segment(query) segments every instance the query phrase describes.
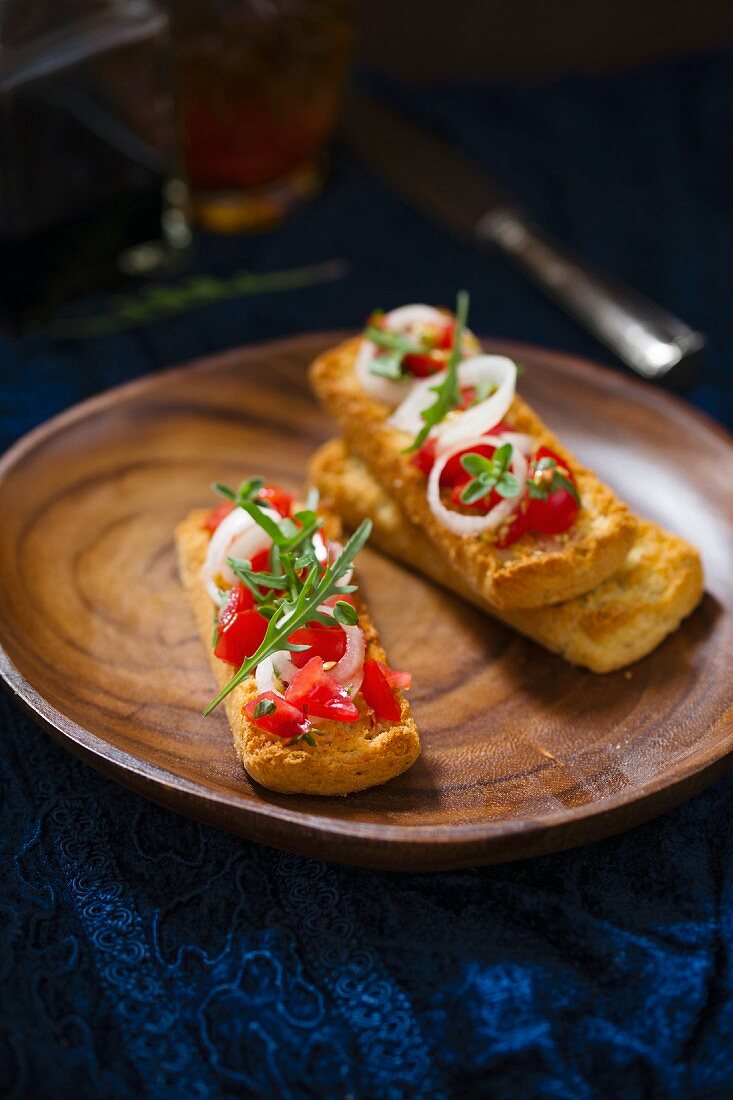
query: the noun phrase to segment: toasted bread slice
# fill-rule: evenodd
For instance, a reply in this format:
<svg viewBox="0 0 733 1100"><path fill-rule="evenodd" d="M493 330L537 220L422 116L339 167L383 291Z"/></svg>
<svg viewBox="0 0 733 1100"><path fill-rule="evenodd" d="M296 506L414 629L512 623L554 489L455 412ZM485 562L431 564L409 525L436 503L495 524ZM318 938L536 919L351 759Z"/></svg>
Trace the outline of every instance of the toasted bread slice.
<svg viewBox="0 0 733 1100"><path fill-rule="evenodd" d="M425 477L402 450L412 441L404 433L385 426L390 410L363 391L353 366L359 345L359 338L346 341L318 358L311 366L310 378L314 391L337 422L353 453L361 457L385 490L395 498L409 519L426 533L444 557L476 591L478 598L497 609L530 608L560 602L592 589L621 566L634 540L635 519L625 505L592 473L575 460L520 398L516 397L505 419L518 432L528 433L561 456L573 474L584 506L570 531L554 536L525 535L510 547L501 550L487 537L461 537L447 530L433 515L427 501Z"/></svg>
<svg viewBox="0 0 733 1100"><path fill-rule="evenodd" d="M396 693L401 709L401 720L381 726L374 723L364 709L363 719L352 723L320 722L315 748L302 742L292 746L252 724L244 714L244 705L258 693L253 675L228 694L223 704L229 719L236 751L245 769L260 784L278 792L323 795L344 795L386 782L408 769L420 754L418 732L407 701L401 692ZM176 536L180 575L191 605L196 623L208 653L218 689L230 680L234 669L214 656L211 648L212 603L200 579L210 535L202 526L207 510L194 511L177 527ZM367 611L357 599L360 622L367 642L366 657L387 660Z"/></svg>
<svg viewBox="0 0 733 1100"><path fill-rule="evenodd" d="M361 460L350 454L343 440L333 440L322 447L311 460L310 477L321 492L324 503L339 513L350 528L368 516L373 522L372 542L391 556L465 598L568 661L600 673L614 671L649 654L696 607L703 593L703 577L699 554L685 540L645 520L638 520L634 541L618 571L589 592L560 604L528 610L497 611L456 571L439 558L420 530L406 519L395 499L385 492Z"/></svg>

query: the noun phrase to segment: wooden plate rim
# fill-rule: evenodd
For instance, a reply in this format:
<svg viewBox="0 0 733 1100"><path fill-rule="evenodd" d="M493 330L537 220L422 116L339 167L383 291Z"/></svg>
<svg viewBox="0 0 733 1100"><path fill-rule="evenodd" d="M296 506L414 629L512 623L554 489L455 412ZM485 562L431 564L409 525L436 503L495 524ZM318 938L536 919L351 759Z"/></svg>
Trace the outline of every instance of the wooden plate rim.
<svg viewBox="0 0 733 1100"><path fill-rule="evenodd" d="M365 845L381 842L419 847L481 847L499 839L530 839L552 830L566 831L579 821L591 821L665 791L669 796L663 809L675 806L675 791L685 793L694 777L696 789L701 790L713 771L722 772L733 752L733 706L716 723L726 727L721 740L677 763L673 780L661 775L648 782L582 805L532 819L508 819L498 822L406 826L367 822L349 822L318 813L316 801L313 811L294 810L274 803L247 803L241 796L214 792L200 784L118 748L57 710L27 681L0 642L0 676L10 690L40 724L89 763L129 787L133 777L142 781L150 798L158 787L173 797L156 799L175 809L175 797L184 793L196 802L237 811L245 820L275 820L307 829L311 837L345 836ZM304 339L318 349L354 334L348 330L322 333L310 333L247 345L131 380L79 402L26 433L0 457L0 484L28 453L57 433L98 412L191 373L206 373L256 357L265 350L284 350L297 342L302 351ZM709 416L670 393L575 355L523 342L484 339L488 350L520 360L524 354L545 359L561 372L629 396L630 400L659 410L670 420L695 424L695 428L712 434L733 453L733 437Z"/></svg>

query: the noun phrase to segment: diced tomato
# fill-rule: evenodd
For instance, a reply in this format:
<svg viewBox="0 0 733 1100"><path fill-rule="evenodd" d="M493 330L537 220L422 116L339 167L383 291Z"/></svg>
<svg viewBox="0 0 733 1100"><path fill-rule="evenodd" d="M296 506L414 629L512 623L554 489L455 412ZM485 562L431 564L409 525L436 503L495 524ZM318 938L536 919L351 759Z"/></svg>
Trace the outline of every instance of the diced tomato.
<svg viewBox="0 0 733 1100"><path fill-rule="evenodd" d="M270 566L270 549L269 547L253 555L250 565L253 572L269 572Z"/></svg>
<svg viewBox="0 0 733 1100"><path fill-rule="evenodd" d="M389 680L386 674L386 666L381 662L370 658L364 662L361 692L365 702L374 712L378 719L388 721L398 721L401 716L401 708L393 693Z"/></svg>
<svg viewBox="0 0 733 1100"><path fill-rule="evenodd" d="M235 616L240 613L254 608L254 598L252 593L247 587L238 582L230 591L226 603L220 612L218 619L218 625L220 630L224 629Z"/></svg>
<svg viewBox="0 0 733 1100"><path fill-rule="evenodd" d="M244 712L251 722L258 727L283 739L288 740L294 737L308 732L310 724L305 714L295 706L284 699L273 691L266 691L245 704ZM267 700L274 704L275 709L270 713L255 717L254 713L258 703Z"/></svg>
<svg viewBox="0 0 733 1100"><path fill-rule="evenodd" d="M265 485L257 495L257 499L265 502L282 516L287 517L291 516L294 502L294 496L277 486L271 486Z"/></svg>
<svg viewBox="0 0 733 1100"><path fill-rule="evenodd" d="M291 653L291 660L296 667L301 668L314 656L320 657L323 662L333 661L337 662L343 657L346 647L346 636L341 626L327 627L319 623L314 622L293 632L287 640L293 644L309 646L307 650Z"/></svg>
<svg viewBox="0 0 733 1100"><path fill-rule="evenodd" d="M412 674L408 672L390 669L387 665L382 662L377 660L376 662L385 676L391 687L403 690L408 690L411 686L412 678Z"/></svg>
<svg viewBox="0 0 733 1100"><path fill-rule="evenodd" d="M523 508L516 516L500 541L500 546L508 546L515 542L523 535L528 532L546 535L556 535L568 530L575 521L579 510L578 503L568 489L562 487L548 494L545 500L528 497ZM552 458L560 468L565 468L564 460L548 448L541 446L532 458L532 462L538 462L543 458ZM574 484L572 474L568 471L566 476Z"/></svg>
<svg viewBox="0 0 733 1100"><path fill-rule="evenodd" d="M435 437L429 437L416 453L412 455L412 462L426 477L429 476L436 459L436 451L437 441Z"/></svg>
<svg viewBox="0 0 733 1100"><path fill-rule="evenodd" d="M525 511L522 509L514 516L509 525L500 536L497 540L497 545L502 548L506 547L514 543L525 534L528 530Z"/></svg>
<svg viewBox="0 0 733 1100"><path fill-rule="evenodd" d="M203 529L213 533L224 519L233 511L234 507L233 503L229 501L224 501L209 511L202 524Z"/></svg>
<svg viewBox="0 0 733 1100"><path fill-rule="evenodd" d="M579 511L577 503L570 492L563 487L554 492L550 493L545 501L532 499L528 503L526 517L526 523L527 529L550 535L562 533L572 525Z"/></svg>
<svg viewBox="0 0 733 1100"><path fill-rule="evenodd" d="M485 514L493 507L500 502L501 497L493 490L488 494L470 505L466 505L461 499L461 495L471 479L468 476L465 481L458 483L450 488L449 493L449 501L455 508L466 509L470 512L479 515Z"/></svg>
<svg viewBox="0 0 733 1100"><path fill-rule="evenodd" d="M402 361L403 369L408 372L419 378L427 377L435 374L445 369L446 365L446 361L445 357L438 357L431 353L415 353L405 355Z"/></svg>
<svg viewBox="0 0 733 1100"><path fill-rule="evenodd" d="M312 717L344 722L353 722L358 720L359 712L347 690L324 670L322 657L314 656L296 673L285 694L286 700L299 708Z"/></svg>
<svg viewBox="0 0 733 1100"><path fill-rule="evenodd" d="M237 667L256 652L263 640L268 626L268 620L254 609L233 612L220 629L219 637L214 650L216 656L227 663Z"/></svg>
<svg viewBox="0 0 733 1100"><path fill-rule="evenodd" d="M436 343L436 348L443 350L448 350L452 348L455 334L456 323L455 319L449 319L438 335Z"/></svg>

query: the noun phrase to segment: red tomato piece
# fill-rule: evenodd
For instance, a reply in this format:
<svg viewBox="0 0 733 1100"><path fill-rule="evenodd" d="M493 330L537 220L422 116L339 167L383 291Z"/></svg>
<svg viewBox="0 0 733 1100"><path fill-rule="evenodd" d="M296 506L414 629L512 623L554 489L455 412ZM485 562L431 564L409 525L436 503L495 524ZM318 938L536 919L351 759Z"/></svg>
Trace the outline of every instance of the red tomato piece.
<svg viewBox="0 0 733 1100"><path fill-rule="evenodd" d="M470 478L466 471L461 463L461 459L465 454L475 453L487 458L492 458L496 448L490 444L482 444L468 448L452 456L447 462L440 476L440 488L448 488L460 484L465 485Z"/></svg>
<svg viewBox="0 0 733 1100"><path fill-rule="evenodd" d="M270 549L269 547L253 555L250 565L253 572L270 572Z"/></svg>
<svg viewBox="0 0 733 1100"><path fill-rule="evenodd" d="M514 516L504 534L498 538L497 545L502 548L510 545L515 542L525 534L528 530L525 512L522 510Z"/></svg>
<svg viewBox="0 0 733 1100"><path fill-rule="evenodd" d="M338 662L344 655L346 647L346 636L341 626L326 627L319 623L312 623L295 631L287 640L292 643L299 645L307 645L309 649L298 652L292 652L290 656L293 663L297 668L301 668L314 656L320 657L323 662L334 661Z"/></svg>
<svg viewBox="0 0 733 1100"><path fill-rule="evenodd" d="M425 353L423 354L416 353L405 355L402 361L403 369L408 372L419 378L427 377L435 374L445 369L446 363L444 358L435 356L431 353Z"/></svg>
<svg viewBox="0 0 733 1100"><path fill-rule="evenodd" d="M528 497L524 508L517 514L500 542L501 547L510 545L527 532L549 535L559 534L569 529L575 521L579 510L577 502L569 490L562 487L548 494L545 500ZM552 459L565 470L564 460L549 448L540 447L533 457L532 462L537 462L546 457ZM575 485L572 475L568 472L567 477Z"/></svg>
<svg viewBox="0 0 733 1100"><path fill-rule="evenodd" d="M430 473L435 462L437 441L435 437L429 437L416 453L413 454L411 458L412 463L427 477Z"/></svg>
<svg viewBox="0 0 733 1100"><path fill-rule="evenodd" d="M388 721L398 721L401 716L401 708L393 693L391 685L385 672L386 667L383 663L373 659L368 659L364 663L361 692L365 702L374 712L378 719Z"/></svg>
<svg viewBox="0 0 733 1100"><path fill-rule="evenodd" d="M305 714L299 709L272 691L267 691L259 695L245 704L244 713L253 724L266 731L286 740L308 732L310 724ZM255 717L254 713L258 703L268 700L274 704L275 709L270 713Z"/></svg>
<svg viewBox="0 0 733 1100"><path fill-rule="evenodd" d="M493 490L488 494L472 504L468 505L463 502L461 498L462 493L470 481L470 477L466 477L466 480L451 487L449 494L449 501L455 508L464 509L468 509L468 511L477 515L484 515L499 502L502 498Z"/></svg>
<svg viewBox="0 0 733 1100"><path fill-rule="evenodd" d="M240 613L254 608L254 598L252 593L247 587L238 582L230 591L226 603L220 612L218 619L218 625L220 630L224 629L235 616Z"/></svg>
<svg viewBox="0 0 733 1100"><path fill-rule="evenodd" d="M268 620L254 609L234 612L221 627L219 637L214 650L216 656L227 663L237 667L256 652L263 640L268 626Z"/></svg>
<svg viewBox="0 0 733 1100"><path fill-rule="evenodd" d="M380 668L391 687L403 690L408 690L411 686L412 674L408 672L390 669L385 663L377 660L376 663Z"/></svg>
<svg viewBox="0 0 733 1100"><path fill-rule="evenodd" d="M436 348L443 350L449 350L452 348L455 335L456 321L453 319L449 319L438 335L436 343Z"/></svg>
<svg viewBox="0 0 733 1100"><path fill-rule="evenodd" d="M213 534L219 525L234 509L234 505L229 501L224 501L209 511L202 524L202 527Z"/></svg>
<svg viewBox="0 0 733 1100"><path fill-rule="evenodd" d="M528 530L532 530L542 534L554 535L564 532L572 525L576 518L579 510L578 505L570 492L563 487L549 494L546 500L531 499L528 504L526 516L526 525Z"/></svg>
<svg viewBox="0 0 733 1100"><path fill-rule="evenodd" d="M315 655L296 673L285 694L286 700L299 708L312 717L344 722L353 722L358 720L359 712L347 690L323 669L323 659Z"/></svg>
<svg viewBox="0 0 733 1100"><path fill-rule="evenodd" d="M294 496L277 486L269 486L265 485L257 495L257 499L263 501L282 516L287 517L291 516L294 502Z"/></svg>

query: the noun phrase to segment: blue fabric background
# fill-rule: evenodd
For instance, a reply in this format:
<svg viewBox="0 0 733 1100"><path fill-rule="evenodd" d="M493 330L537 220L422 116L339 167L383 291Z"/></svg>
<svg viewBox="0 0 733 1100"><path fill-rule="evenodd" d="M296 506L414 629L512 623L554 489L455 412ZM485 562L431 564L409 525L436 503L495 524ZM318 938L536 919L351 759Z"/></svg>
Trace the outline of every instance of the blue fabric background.
<svg viewBox="0 0 733 1100"><path fill-rule="evenodd" d="M45 737L8 697L0 698L0 1094L21 1097L483 1097L704 1097L733 1095L733 852L730 832L733 780L727 780L651 825L585 849L518 865L436 875L396 876L338 867L268 850L179 818L98 777ZM419 92L391 88L391 97L462 144L521 194L542 225L710 334L708 371L688 396L730 426L733 422L733 311L730 306L733 259L733 58L720 55L672 63L612 78L567 80L548 88L466 86ZM0 430L3 444L75 401L131 377L220 348L307 329L358 325L372 306L391 307L406 300L450 302L458 285L470 288L475 329L607 358L593 342L504 265L444 238L339 150L326 194L279 231L259 238L204 240L196 266L202 271L269 270L343 257L351 274L334 284L221 304L122 334L81 342L30 341L1 348Z"/></svg>

